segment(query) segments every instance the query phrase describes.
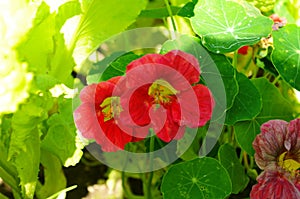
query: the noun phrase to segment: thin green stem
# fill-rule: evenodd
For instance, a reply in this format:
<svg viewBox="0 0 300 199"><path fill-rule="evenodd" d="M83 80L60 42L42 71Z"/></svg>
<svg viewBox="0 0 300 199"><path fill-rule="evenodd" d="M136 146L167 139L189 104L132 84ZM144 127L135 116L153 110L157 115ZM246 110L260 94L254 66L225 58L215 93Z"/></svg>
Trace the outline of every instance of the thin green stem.
<svg viewBox="0 0 300 199"><path fill-rule="evenodd" d="M232 64L235 69L237 68L238 56L238 50L234 51L233 61Z"/></svg>
<svg viewBox="0 0 300 199"><path fill-rule="evenodd" d="M170 5L168 0L164 0L164 1L166 5L166 7L168 11L169 16L170 16L173 28L174 31L177 31L176 25L173 15Z"/></svg>
<svg viewBox="0 0 300 199"><path fill-rule="evenodd" d="M247 154L246 152L243 152L243 156L245 168L248 170L249 170L249 166Z"/></svg>
<svg viewBox="0 0 300 199"><path fill-rule="evenodd" d="M242 148L240 153L239 160L242 165L243 159L244 150L242 150Z"/></svg>
<svg viewBox="0 0 300 199"><path fill-rule="evenodd" d="M18 187L18 184L13 176L11 175L5 170L1 167L0 168L0 175L1 177L7 185L8 185L14 190L18 193L20 191Z"/></svg>
<svg viewBox="0 0 300 199"><path fill-rule="evenodd" d="M154 144L154 140L155 138L152 132L151 131L150 144L150 150L149 154L150 156L149 160L150 166L150 171L146 185L146 191L145 195L147 199L152 199L152 195L151 190L152 186L153 172L152 170L153 166L153 158Z"/></svg>
<svg viewBox="0 0 300 199"><path fill-rule="evenodd" d="M252 169L254 166L254 159L251 155L250 160L250 168Z"/></svg>
<svg viewBox="0 0 300 199"><path fill-rule="evenodd" d="M272 83L274 85L278 82L281 77L279 74L274 80Z"/></svg>
<svg viewBox="0 0 300 199"><path fill-rule="evenodd" d="M60 195L61 193L70 191L78 187L76 186L78 185L74 185L58 192L47 198L48 199L53 199Z"/></svg>

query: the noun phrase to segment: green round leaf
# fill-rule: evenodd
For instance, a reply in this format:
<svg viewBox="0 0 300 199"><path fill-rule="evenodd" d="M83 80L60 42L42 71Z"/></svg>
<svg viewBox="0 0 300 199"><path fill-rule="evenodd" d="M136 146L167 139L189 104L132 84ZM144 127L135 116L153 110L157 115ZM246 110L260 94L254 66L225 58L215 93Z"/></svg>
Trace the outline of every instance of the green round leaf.
<svg viewBox="0 0 300 199"><path fill-rule="evenodd" d="M245 45L251 45L257 43L262 37L266 37L271 31L273 22L269 18L262 16L259 10L245 1L223 0L201 0L196 4L194 12L195 16L191 18L191 21L193 29L197 34L201 36L203 45L207 47L210 51L218 53L225 53L234 51Z"/></svg>
<svg viewBox="0 0 300 199"><path fill-rule="evenodd" d="M252 82L256 87L260 93L262 97L262 109L258 116L251 120L236 123L234 126L235 134L236 138L242 149L246 151L249 155L254 155L254 150L252 146L252 143L257 134L260 132L260 126L265 122L272 119L280 119L288 121L292 119L293 111L293 107L290 102L285 99L274 85L270 83L266 78L262 78L252 80Z"/></svg>
<svg viewBox="0 0 300 199"><path fill-rule="evenodd" d="M285 81L287 81L290 85L300 91L300 28L293 24L284 27L278 30L273 32L274 45L275 49L273 51L271 55L272 61L279 73Z"/></svg>
<svg viewBox="0 0 300 199"><path fill-rule="evenodd" d="M205 157L203 158L199 158L189 161L177 164L170 168L164 176L161 189L163 194L163 199L202 199L206 198L221 199L226 198L231 192L231 183L230 178L227 172L223 166L216 160L212 158Z"/></svg>
<svg viewBox="0 0 300 199"><path fill-rule="evenodd" d="M245 170L243 166L241 164L233 147L228 144L223 144L219 149L218 153L218 157L220 162L228 172L231 179L232 185L232 193L236 194L243 190L247 185L249 182L249 177L245 174Z"/></svg>
<svg viewBox="0 0 300 199"><path fill-rule="evenodd" d="M232 125L237 122L240 121L248 120L253 118L259 114L262 107L261 97L260 94L257 89L252 83L244 74L236 72L236 79L238 82L239 87L239 91L233 102L233 106L227 111L225 123L231 125Z"/></svg>

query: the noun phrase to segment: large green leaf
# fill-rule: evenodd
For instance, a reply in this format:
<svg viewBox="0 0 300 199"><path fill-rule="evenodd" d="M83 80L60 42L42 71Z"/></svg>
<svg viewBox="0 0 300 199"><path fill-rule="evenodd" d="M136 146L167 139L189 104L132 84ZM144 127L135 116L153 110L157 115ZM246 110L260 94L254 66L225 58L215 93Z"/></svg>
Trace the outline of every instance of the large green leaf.
<svg viewBox="0 0 300 199"><path fill-rule="evenodd" d="M236 72L236 78L238 82L239 87L239 91L233 102L233 106L227 111L225 123L231 125L232 125L237 122L240 121L248 120L253 118L259 114L262 107L261 97L260 94L257 89L252 83L244 74Z"/></svg>
<svg viewBox="0 0 300 199"><path fill-rule="evenodd" d="M218 68L220 74L219 74L222 78L224 85L226 93L226 97L227 107L226 109L230 109L233 105L235 99L239 92L239 86L238 82L236 78L236 74L237 72L232 66L224 55L210 54L211 57ZM203 68L203 74L207 73L207 75L219 75L217 74L213 74L209 72L209 68L205 68L207 67L205 65ZM212 84L213 87L214 85L216 92L220 87L216 84Z"/></svg>
<svg viewBox="0 0 300 199"><path fill-rule="evenodd" d="M48 55L52 54L54 48L53 39L52 37L55 33L55 14L50 14L50 9L48 5L43 2L39 7L35 18L33 21L33 25L32 29L28 32L27 37L16 47L20 55L21 59L25 60L29 65L29 70L33 72L45 74L49 71L48 59Z"/></svg>
<svg viewBox="0 0 300 199"><path fill-rule="evenodd" d="M274 45L274 49L271 56L272 61L282 78L287 82L293 87L300 91L300 27L296 26L295 24L291 24L279 29L278 31L274 31L273 34Z"/></svg>
<svg viewBox="0 0 300 199"><path fill-rule="evenodd" d="M51 75L63 83L70 87L71 87L73 83L71 74L72 70L75 65L71 52L67 48L65 44L64 36L60 32L61 27L68 17L71 17L79 13L80 9L79 4L74 1L73 3L69 2L60 6L58 14L54 13L50 13L50 9L48 5L43 2L40 6L38 10L35 18L33 21L34 26L32 28L28 33L23 41L18 45L17 49L22 59L29 64L29 70L38 74L47 74Z"/></svg>
<svg viewBox="0 0 300 199"><path fill-rule="evenodd" d="M288 121L292 119L294 110L290 102L285 99L274 85L270 83L266 78L262 78L252 80L252 82L256 87L260 93L262 97L262 104L263 104L261 112L258 116L251 120L235 123L234 127L236 138L241 147L250 155L254 155L254 150L252 146L252 143L256 136L260 131L260 127L263 123L268 121L272 119L280 119Z"/></svg>
<svg viewBox="0 0 300 199"><path fill-rule="evenodd" d="M57 157L50 153L46 151L42 150L41 153L41 163L43 166L44 182L42 186L41 187L37 187L37 192L36 194L38 198L46 198L50 196L54 193L56 193L62 190L66 187L66 179L63 172L61 163L59 159Z"/></svg>
<svg viewBox="0 0 300 199"><path fill-rule="evenodd" d="M58 108L57 114L55 113L48 119L47 123L49 126L47 134L44 138L41 144L42 149L51 153L57 156L63 165L67 167L67 166L74 165L78 163L81 157L82 153L82 147L76 133L76 129L73 121L72 112L72 99L66 99L61 96L58 100L57 104Z"/></svg>
<svg viewBox="0 0 300 199"><path fill-rule="evenodd" d="M110 37L122 31L128 27L145 7L147 2L144 0L113 0L115 1L107 0L82 0L82 14L78 25L77 30L71 42L71 49L75 48L74 49L73 56L77 65L79 65L94 51L98 48L101 43Z"/></svg>
<svg viewBox="0 0 300 199"><path fill-rule="evenodd" d="M249 181L248 177L245 173L245 169L241 164L233 147L228 144L223 144L219 149L218 153L218 157L220 162L228 172L231 179L232 185L232 193L236 194L243 190L247 185Z"/></svg>
<svg viewBox="0 0 300 199"><path fill-rule="evenodd" d="M40 137L41 131L39 127L40 123L48 117L48 112L52 106L51 96L50 98L45 92L43 96L31 96L30 100L28 103L21 106L19 111L15 113L12 119L12 131L8 157L10 161L12 161L16 168L20 181L22 197L25 198L33 198L35 190L40 160Z"/></svg>
<svg viewBox="0 0 300 199"><path fill-rule="evenodd" d="M225 53L234 51L245 45L251 45L256 43L263 37L269 36L267 35L271 33L273 22L269 18L262 16L259 10L245 1L226 0L228 1L220 0L200 0L196 5L194 10L195 16L191 18L192 27L197 34L202 38L202 42L210 51L218 53Z"/></svg>
<svg viewBox="0 0 300 199"><path fill-rule="evenodd" d="M0 176L5 183L11 187L13 192L17 194L13 196L16 198L21 198L20 194L21 192L19 188L19 181L16 168L12 162L8 161L8 152L10 140L11 132L11 116L8 115L4 115L0 120Z"/></svg>
<svg viewBox="0 0 300 199"><path fill-rule="evenodd" d="M216 160L212 158L205 157L199 158L189 161L177 164L171 167L164 176L162 181L161 190L163 194L164 199L174 199L172 198L181 199L202 199L207 198L222 199L227 197L231 192L231 183L230 178L227 172L223 166Z"/></svg>

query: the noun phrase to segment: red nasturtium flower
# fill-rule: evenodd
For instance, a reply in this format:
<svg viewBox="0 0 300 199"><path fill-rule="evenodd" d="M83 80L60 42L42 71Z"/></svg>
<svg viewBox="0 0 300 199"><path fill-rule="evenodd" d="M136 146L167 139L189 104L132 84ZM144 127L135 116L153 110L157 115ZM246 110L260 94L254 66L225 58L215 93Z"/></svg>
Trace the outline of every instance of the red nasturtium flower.
<svg viewBox="0 0 300 199"><path fill-rule="evenodd" d="M272 120L263 124L261 128L261 133L256 138L253 143L253 146L256 152L255 155L255 159L258 166L264 171L258 178L258 184L253 187L250 195L252 199L274 198L275 199L295 199L300 198L300 175L299 171L300 167L300 119L294 119L290 123L280 120Z"/></svg>
<svg viewBox="0 0 300 199"><path fill-rule="evenodd" d="M193 128L205 125L207 121L211 118L212 111L214 104L212 96L208 88L198 83L200 79L200 72L198 60L192 55L178 50L174 50L164 55L158 54L148 54L130 63L127 67L126 75L128 88L134 90L130 95L129 103L126 96L124 102L129 104L129 113L134 123L141 126L150 125L158 137L165 142L169 142L174 139L181 139L186 125Z"/></svg>
<svg viewBox="0 0 300 199"><path fill-rule="evenodd" d="M98 144L101 145L103 151L114 151L118 150L123 149L128 142L136 141L139 140L132 136L132 128L125 129L130 133L125 132L123 128L121 129L118 123L118 119L122 110L120 103L120 91L115 91L115 84L119 81L120 77L115 77L105 82L101 82L97 84L92 84L84 88L80 93L80 97L82 104L75 110L74 114L74 118L76 125L78 129L81 133L83 137L90 139L95 139ZM114 93L114 96L111 95Z"/></svg>
<svg viewBox="0 0 300 199"><path fill-rule="evenodd" d="M200 78L200 73L198 61L195 57L189 54L176 50L163 55L157 54L150 54L143 57L132 62L127 66L126 76L113 78L105 82L90 85L81 90L80 97L82 104L75 110L74 119L77 127L83 137L90 139L95 139L98 144L101 145L103 151L114 151L123 149L128 142L134 142L145 138L151 127L158 137L166 142L181 138L184 132L186 126L193 127L203 126L211 118L214 101L208 88L201 84L193 85L199 82Z"/></svg>

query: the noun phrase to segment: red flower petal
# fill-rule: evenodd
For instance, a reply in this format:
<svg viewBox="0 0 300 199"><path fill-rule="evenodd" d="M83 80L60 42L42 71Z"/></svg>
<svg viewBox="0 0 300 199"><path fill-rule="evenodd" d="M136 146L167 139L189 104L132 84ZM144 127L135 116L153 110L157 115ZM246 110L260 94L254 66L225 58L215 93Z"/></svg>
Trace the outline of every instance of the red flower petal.
<svg viewBox="0 0 300 199"><path fill-rule="evenodd" d="M126 144L132 141L132 136L128 134L119 128L120 127L116 124L114 119L104 122L104 121L103 117L100 122L101 129L104 134L97 133L95 136L96 142L101 145L102 150L110 152L119 150L124 148Z"/></svg>
<svg viewBox="0 0 300 199"><path fill-rule="evenodd" d="M128 121L123 123L126 123L132 125L138 124L136 125L143 126L148 125L151 121L149 114L150 109L153 104L153 98L151 98L148 94L148 90L150 85L146 85L139 88L133 92L131 96L130 95L132 93L126 93L130 96L124 95L122 96L121 101L122 107L126 108L127 107L129 106L129 115L125 117L126 116L122 116L123 120L128 120L132 119L135 124L133 124Z"/></svg>
<svg viewBox="0 0 300 199"><path fill-rule="evenodd" d="M246 55L248 51L249 46L244 46L238 49L238 54Z"/></svg>
<svg viewBox="0 0 300 199"><path fill-rule="evenodd" d="M185 127L181 126L179 126L179 124L173 120L170 109L165 109L162 105L161 107L152 109L150 113L152 121L153 127L153 129L156 133L157 137L158 137L165 142L169 142L173 140L174 139L181 139L184 134Z"/></svg>
<svg viewBox="0 0 300 199"><path fill-rule="evenodd" d="M190 84L197 83L200 79L200 69L198 61L193 55L189 54L179 50L173 50L164 55L165 58L167 58L169 65L170 66L181 73L189 82Z"/></svg>
<svg viewBox="0 0 300 199"><path fill-rule="evenodd" d="M123 149L127 143L137 139L133 139L132 135L133 133L133 129L122 125L119 126L118 121L114 118L104 119L105 116L101 109L104 108L100 106L104 100L111 97L114 92L116 86L115 84L119 81L120 77L116 77L104 82L97 84L93 84L84 88L81 92L80 97L83 103L75 110L74 115L74 120L78 129L84 137L91 139L95 139L98 144L101 145L103 151L114 151Z"/></svg>
<svg viewBox="0 0 300 199"><path fill-rule="evenodd" d="M300 191L294 183L289 180L287 176L283 173L278 171L265 171L257 178L258 184L254 185L250 194L250 198L253 199L299 199L300 197Z"/></svg>
<svg viewBox="0 0 300 199"><path fill-rule="evenodd" d="M194 128L204 126L209 119L211 118L212 112L214 105L214 101L211 94L209 90L206 86L199 84L200 85L192 86L192 90L188 90L183 92L178 95L179 103L173 103L172 108L172 115L175 120L180 123L181 126L184 125ZM199 109L194 108L199 106Z"/></svg>
<svg viewBox="0 0 300 199"><path fill-rule="evenodd" d="M290 155L293 156L293 159L298 161L299 163L300 161L300 119L291 120L288 126L288 130L284 144L286 149L288 150Z"/></svg>
<svg viewBox="0 0 300 199"><path fill-rule="evenodd" d="M288 123L282 120L272 120L265 123L261 126L261 134L257 135L252 145L256 152L255 155L255 159L258 166L262 169L263 169L268 166L276 166L277 164L278 157L287 150L284 146L284 142L286 138L287 131L287 127Z"/></svg>
<svg viewBox="0 0 300 199"><path fill-rule="evenodd" d="M83 137L90 139L95 137L94 136L95 130L94 125L97 124L97 115L94 106L88 103L82 103L74 112L74 119L76 126L81 133Z"/></svg>
<svg viewBox="0 0 300 199"><path fill-rule="evenodd" d="M136 72L128 78L131 83L128 85L143 85L143 83L151 83L158 79L163 79L167 81L177 89L179 89L173 84L178 84L183 81L182 78L190 84L197 83L200 78L200 71L198 61L193 55L178 50L174 50L164 55L156 54L149 54L142 57L132 62L127 66L126 75L129 76L132 69L134 69L138 72ZM176 74L176 72L180 74Z"/></svg>

